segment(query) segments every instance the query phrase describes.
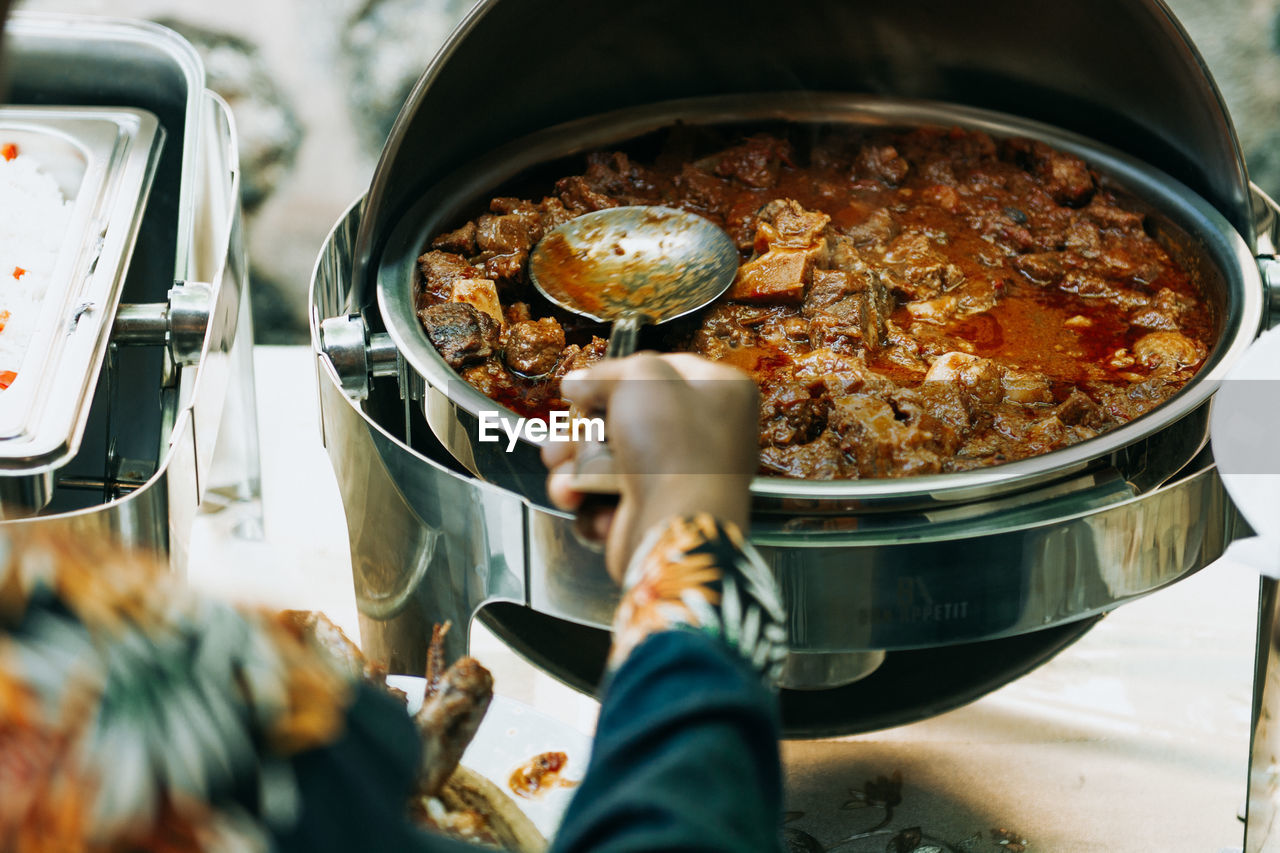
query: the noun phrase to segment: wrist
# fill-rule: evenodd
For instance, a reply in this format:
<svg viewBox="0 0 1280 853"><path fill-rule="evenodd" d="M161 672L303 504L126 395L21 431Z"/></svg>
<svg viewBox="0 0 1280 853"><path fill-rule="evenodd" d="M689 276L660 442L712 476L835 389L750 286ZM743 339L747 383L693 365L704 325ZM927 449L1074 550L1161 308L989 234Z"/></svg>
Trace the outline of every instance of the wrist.
<svg viewBox="0 0 1280 853"><path fill-rule="evenodd" d="M692 630L716 636L753 665L770 684L777 677L786 654L785 616L776 582L737 524L703 513L673 515L651 529L634 554L623 579L623 598L614 619L614 642L609 665L614 670L649 634L669 630Z"/></svg>
<svg viewBox="0 0 1280 853"><path fill-rule="evenodd" d="M695 516L705 514L719 521L734 525L745 534L749 526L751 501L749 488L752 476L718 475L674 475L660 478L646 489L646 494L637 497L636 505L641 508L635 517L636 545L656 527L665 524L674 518Z"/></svg>

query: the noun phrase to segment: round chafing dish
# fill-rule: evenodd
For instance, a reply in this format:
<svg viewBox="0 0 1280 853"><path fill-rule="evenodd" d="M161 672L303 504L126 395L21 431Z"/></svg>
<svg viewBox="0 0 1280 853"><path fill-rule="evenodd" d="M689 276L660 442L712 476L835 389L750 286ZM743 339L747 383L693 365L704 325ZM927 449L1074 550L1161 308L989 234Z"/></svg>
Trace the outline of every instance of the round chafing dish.
<svg viewBox="0 0 1280 853"><path fill-rule="evenodd" d="M777 120L894 124L945 123L1039 138L1073 152L1150 203L1180 260L1197 262L1221 320L1218 346L1195 382L1151 414L1071 449L982 471L886 482L756 480L753 539L779 578L788 605L794 662L783 700L785 725L793 733L852 732L903 722L968 701L1050 658L1113 607L1178 580L1218 557L1233 534L1235 517L1204 443L1206 410L1215 381L1261 326L1266 301L1258 257L1266 200L1251 192L1229 118L1203 64L1166 8L1148 0L1029 9L1023 4L889 4L809 0L779 16L777 6L716 0L661 0L602 16L585 0L547 6L527 0L492 0L477 7L429 66L398 118L367 196L339 220L316 265L311 301L325 437L347 512L364 647L399 671L416 671L432 620L481 618L541 667L585 690L596 684L616 594L597 555L576 543L569 518L545 505L538 467L509 472L462 439L475 409L495 405L448 372L412 319L410 265L427 237L527 166L634 137L674 120L720 123ZM1142 49L1141 74L1132 73L1134 45ZM574 46L534 54L529 45Z"/></svg>

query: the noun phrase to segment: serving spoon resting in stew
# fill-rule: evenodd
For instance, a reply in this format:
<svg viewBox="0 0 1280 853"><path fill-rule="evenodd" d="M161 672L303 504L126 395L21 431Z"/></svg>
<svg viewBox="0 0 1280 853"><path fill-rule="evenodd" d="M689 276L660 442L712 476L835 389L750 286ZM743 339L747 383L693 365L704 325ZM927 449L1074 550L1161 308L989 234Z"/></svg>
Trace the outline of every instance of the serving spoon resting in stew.
<svg viewBox="0 0 1280 853"><path fill-rule="evenodd" d="M734 281L740 259L734 242L720 227L698 215L667 207L642 205L608 208L581 215L553 229L534 247L529 260L529 276L536 289L557 306L598 322L613 324L604 358L621 358L634 353L641 328L661 324L699 310L721 296ZM576 457L574 486L578 491L595 494L616 494L619 490L607 444L589 441Z"/></svg>

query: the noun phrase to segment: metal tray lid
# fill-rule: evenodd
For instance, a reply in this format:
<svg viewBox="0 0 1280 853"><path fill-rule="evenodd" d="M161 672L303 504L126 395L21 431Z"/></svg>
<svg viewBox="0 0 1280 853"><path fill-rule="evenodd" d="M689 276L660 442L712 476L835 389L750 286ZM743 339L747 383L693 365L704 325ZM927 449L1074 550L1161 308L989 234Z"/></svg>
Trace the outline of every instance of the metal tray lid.
<svg viewBox="0 0 1280 853"><path fill-rule="evenodd" d="M595 0L486 0L472 10L427 67L399 114L374 175L357 242L351 308L371 305L378 253L391 230L425 188L478 155L537 130L588 115L642 104L705 95L777 91L879 94L976 106L1043 121L1115 147L1175 177L1213 204L1252 246L1252 217L1246 170L1237 137L1220 93L1187 34L1160 0L1095 0L1050 4L1008 0L966 4L947 0L802 0L786 5L762 0L656 0L603 7Z"/></svg>
<svg viewBox="0 0 1280 853"><path fill-rule="evenodd" d="M122 108L24 107L0 109L0 144L15 143L20 155L33 157L70 203L70 219L41 301L28 310L38 310L26 352L19 357L17 376L8 388L0 392L0 471L27 474L58 468L78 451L91 401L91 397L105 352L164 136L154 115L144 110ZM0 280L12 271L0 270Z"/></svg>

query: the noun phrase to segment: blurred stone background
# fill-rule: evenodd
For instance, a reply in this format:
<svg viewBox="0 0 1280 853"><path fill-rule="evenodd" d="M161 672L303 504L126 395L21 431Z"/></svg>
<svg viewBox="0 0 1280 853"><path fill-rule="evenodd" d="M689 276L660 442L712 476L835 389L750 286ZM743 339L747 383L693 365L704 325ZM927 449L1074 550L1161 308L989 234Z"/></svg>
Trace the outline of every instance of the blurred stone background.
<svg viewBox="0 0 1280 853"><path fill-rule="evenodd" d="M472 3L467 0L18 0L16 8L150 18L180 31L196 44L206 58L210 86L230 101L238 124L253 279L256 338L263 343L302 343L306 341L306 293L311 267L327 232L343 210L367 188L380 148L406 94L433 54ZM1280 0L1170 0L1170 5L1198 44L1228 101L1245 149L1253 179L1273 195L1280 195Z"/></svg>

